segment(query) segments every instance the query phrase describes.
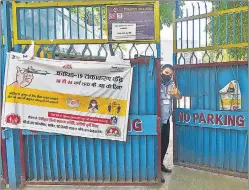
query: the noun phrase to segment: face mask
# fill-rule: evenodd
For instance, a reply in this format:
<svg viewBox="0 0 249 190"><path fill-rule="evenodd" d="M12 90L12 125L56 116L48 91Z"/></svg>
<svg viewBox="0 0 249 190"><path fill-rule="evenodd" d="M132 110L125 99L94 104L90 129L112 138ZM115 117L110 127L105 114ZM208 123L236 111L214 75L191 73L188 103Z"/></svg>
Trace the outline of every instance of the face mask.
<svg viewBox="0 0 249 190"><path fill-rule="evenodd" d="M162 74L162 80L167 83L168 82L171 80L171 76L169 75Z"/></svg>

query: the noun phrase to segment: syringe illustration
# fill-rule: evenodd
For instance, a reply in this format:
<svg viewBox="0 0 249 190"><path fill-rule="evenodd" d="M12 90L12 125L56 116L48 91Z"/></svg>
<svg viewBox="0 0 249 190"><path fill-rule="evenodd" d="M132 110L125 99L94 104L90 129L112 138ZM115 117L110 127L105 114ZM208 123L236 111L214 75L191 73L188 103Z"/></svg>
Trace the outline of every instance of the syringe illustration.
<svg viewBox="0 0 249 190"><path fill-rule="evenodd" d="M24 71L25 72L35 74L45 75L52 74L47 72L48 71L38 70L34 69L29 67L30 68L25 69L21 69L22 73Z"/></svg>

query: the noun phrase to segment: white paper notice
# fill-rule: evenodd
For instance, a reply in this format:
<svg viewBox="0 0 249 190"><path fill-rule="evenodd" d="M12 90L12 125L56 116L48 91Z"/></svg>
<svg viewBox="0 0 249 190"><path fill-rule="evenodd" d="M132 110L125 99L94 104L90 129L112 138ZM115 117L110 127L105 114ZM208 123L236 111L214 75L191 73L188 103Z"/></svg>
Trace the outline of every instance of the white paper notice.
<svg viewBox="0 0 249 190"><path fill-rule="evenodd" d="M136 40L136 24L119 23L112 23L112 39L115 40Z"/></svg>

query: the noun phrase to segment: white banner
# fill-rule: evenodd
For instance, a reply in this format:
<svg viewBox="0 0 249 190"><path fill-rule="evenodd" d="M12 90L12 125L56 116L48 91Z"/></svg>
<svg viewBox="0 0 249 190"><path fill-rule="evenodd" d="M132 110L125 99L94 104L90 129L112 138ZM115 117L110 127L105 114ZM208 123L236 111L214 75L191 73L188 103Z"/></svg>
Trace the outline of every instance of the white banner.
<svg viewBox="0 0 249 190"><path fill-rule="evenodd" d="M23 58L23 55L13 52L8 54L6 68L4 98L2 118L2 127L25 129L37 131L49 132L75 136L126 141L128 120L130 95L132 82L132 68L128 62L121 59L103 62L72 61L43 59L35 57L29 60Z"/></svg>

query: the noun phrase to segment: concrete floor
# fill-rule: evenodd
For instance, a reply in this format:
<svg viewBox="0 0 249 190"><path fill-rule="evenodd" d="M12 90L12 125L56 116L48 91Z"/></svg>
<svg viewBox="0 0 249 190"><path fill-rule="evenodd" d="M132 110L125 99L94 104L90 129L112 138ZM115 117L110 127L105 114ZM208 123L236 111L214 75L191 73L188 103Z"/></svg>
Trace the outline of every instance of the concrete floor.
<svg viewBox="0 0 249 190"><path fill-rule="evenodd" d="M172 144L173 139L172 134L172 128L171 130L170 143L167 154L164 160L164 163L166 167L173 170L171 174L163 174L166 181L166 183L161 186L155 187L112 187L104 186L106 187L80 186L27 186L23 189L28 190L66 190L70 189L77 190L107 190L111 189L116 190L150 190L154 189L163 190L248 190L248 181L245 179L236 178L222 175L214 174L213 173L196 170L181 167L173 166L173 148Z"/></svg>
<svg viewBox="0 0 249 190"><path fill-rule="evenodd" d="M23 189L28 190L64 190L68 189L79 190L107 190L111 189L120 190L150 190L154 189L163 190L248 190L248 183L246 179L242 179L220 175L216 175L211 173L194 170L178 167L174 167L173 172L171 176L169 176L169 182L159 187L99 187L67 186L28 186Z"/></svg>

